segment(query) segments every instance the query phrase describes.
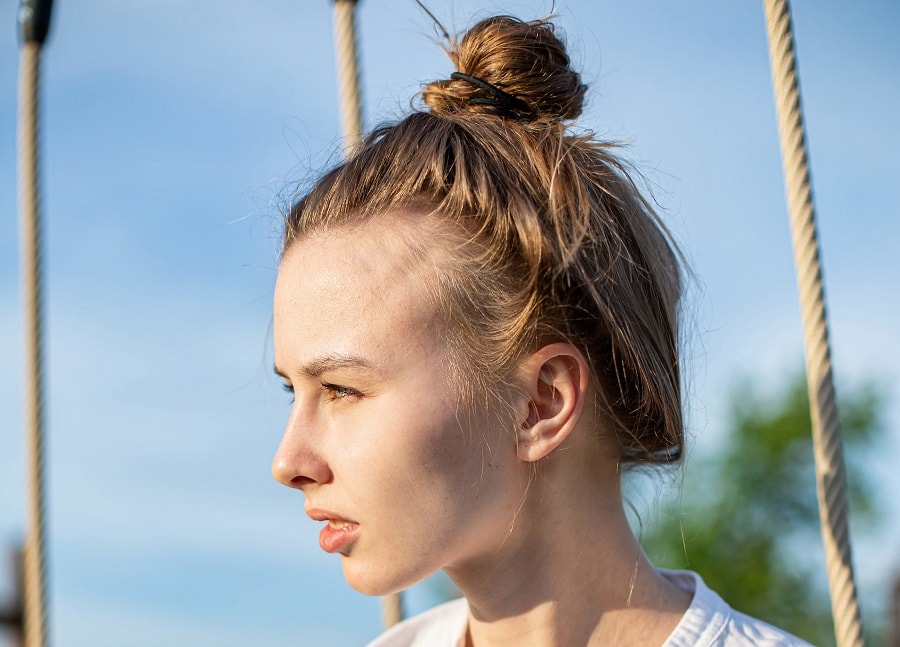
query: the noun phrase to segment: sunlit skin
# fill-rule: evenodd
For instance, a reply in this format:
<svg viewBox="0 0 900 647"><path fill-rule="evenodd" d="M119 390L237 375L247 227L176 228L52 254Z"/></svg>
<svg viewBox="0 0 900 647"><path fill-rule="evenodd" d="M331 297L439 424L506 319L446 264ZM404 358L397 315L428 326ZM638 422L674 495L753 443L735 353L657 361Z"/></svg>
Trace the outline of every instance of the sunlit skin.
<svg viewBox="0 0 900 647"><path fill-rule="evenodd" d="M359 524L359 539L341 550L344 573L351 586L367 594L382 594L409 586L446 565L473 559L481 546L495 544L511 523L521 487L514 453L500 449L509 436L484 414L468 415L460 409L446 370L449 360L439 338L426 332L431 326L431 314L416 285L419 277L404 252L357 231L312 238L286 252L276 287L274 329L276 366L294 392L295 400L283 440L274 460L273 471L278 480L304 491L307 508L322 510Z"/></svg>
<svg viewBox="0 0 900 647"><path fill-rule="evenodd" d="M296 241L284 255L275 291L274 332L276 369L296 395L286 429L272 465L277 480L304 493L307 511L325 526L326 546L339 552L347 583L365 594L380 595L405 588L444 568L469 600L470 616L466 640L469 645L650 645L663 643L689 604L691 596L661 578L648 563L629 529L621 501L616 448L595 420L588 367L581 353L570 344L554 343L524 355L512 379L518 389L505 395L511 406L491 410L462 404L447 367L451 364L442 330L425 295L444 251L420 224L421 213L382 214L365 223Z"/></svg>

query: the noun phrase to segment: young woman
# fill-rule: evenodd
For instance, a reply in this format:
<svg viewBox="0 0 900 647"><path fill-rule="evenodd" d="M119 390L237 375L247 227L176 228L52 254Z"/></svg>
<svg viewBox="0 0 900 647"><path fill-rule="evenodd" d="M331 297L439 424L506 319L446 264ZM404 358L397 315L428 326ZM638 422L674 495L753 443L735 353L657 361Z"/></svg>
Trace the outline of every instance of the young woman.
<svg viewBox="0 0 900 647"><path fill-rule="evenodd" d="M619 488L622 469L633 464L670 465L680 460L683 447L678 346L679 257L664 228L607 144L570 131L586 92L550 22L496 17L479 22L449 49L458 72L425 87L424 109L374 132L351 158L327 173L289 213L275 297L274 332L276 368L296 398L273 466L275 478L305 494L307 515L323 523L321 549L340 554L345 578L356 589L371 596L396 592L444 568L466 597L401 623L372 645L470 646L519 645L801 645L800 640L732 610L693 573L658 571L648 562L628 525Z"/></svg>

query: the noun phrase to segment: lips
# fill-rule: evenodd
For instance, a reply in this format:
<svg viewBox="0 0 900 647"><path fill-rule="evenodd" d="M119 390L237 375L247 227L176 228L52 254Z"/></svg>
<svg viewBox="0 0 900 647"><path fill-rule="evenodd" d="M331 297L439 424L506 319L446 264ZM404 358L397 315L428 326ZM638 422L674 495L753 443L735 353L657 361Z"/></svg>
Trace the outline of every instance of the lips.
<svg viewBox="0 0 900 647"><path fill-rule="evenodd" d="M352 545L358 537L359 533L359 524L348 522L338 522L339 525L331 521L320 531L319 540L319 545L325 552L332 553L339 552L342 554L347 555Z"/></svg>
<svg viewBox="0 0 900 647"><path fill-rule="evenodd" d="M326 552L331 553L340 552L346 555L353 544L359 536L360 528L358 523L344 518L337 514L327 510L310 508L306 510L308 516L315 521L326 521L327 523L320 532L319 539L319 545Z"/></svg>

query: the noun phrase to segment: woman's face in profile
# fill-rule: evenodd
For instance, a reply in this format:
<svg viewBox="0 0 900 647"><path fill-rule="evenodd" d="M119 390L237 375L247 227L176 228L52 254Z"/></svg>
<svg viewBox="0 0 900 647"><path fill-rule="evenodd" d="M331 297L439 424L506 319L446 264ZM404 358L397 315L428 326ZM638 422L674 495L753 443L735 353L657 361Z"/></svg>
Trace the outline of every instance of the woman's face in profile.
<svg viewBox="0 0 900 647"><path fill-rule="evenodd" d="M451 363L422 282L434 279L430 263L411 253L396 228L416 226L392 217L381 217L357 227L319 235L295 242L283 258L275 290L274 335L276 369L293 390L295 398L287 426L273 462L273 474L281 483L304 491L307 515L323 524L319 545L326 551L340 553L346 581L363 593L379 595L409 586L443 567L476 565L481 557L496 558L522 497L523 474L515 458L514 437L491 412L461 406L450 372Z"/></svg>

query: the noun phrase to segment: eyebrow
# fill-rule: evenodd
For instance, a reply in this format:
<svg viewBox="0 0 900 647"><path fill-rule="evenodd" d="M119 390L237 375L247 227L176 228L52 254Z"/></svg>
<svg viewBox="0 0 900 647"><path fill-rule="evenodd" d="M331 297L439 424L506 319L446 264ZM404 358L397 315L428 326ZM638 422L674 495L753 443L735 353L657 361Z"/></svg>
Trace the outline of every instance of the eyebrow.
<svg viewBox="0 0 900 647"><path fill-rule="evenodd" d="M300 372L307 377L316 378L328 371L347 368L358 369L374 370L373 364L369 361L361 357L349 355L332 354L316 358L300 367ZM281 377L287 379L286 373L276 365L273 368L276 375Z"/></svg>

